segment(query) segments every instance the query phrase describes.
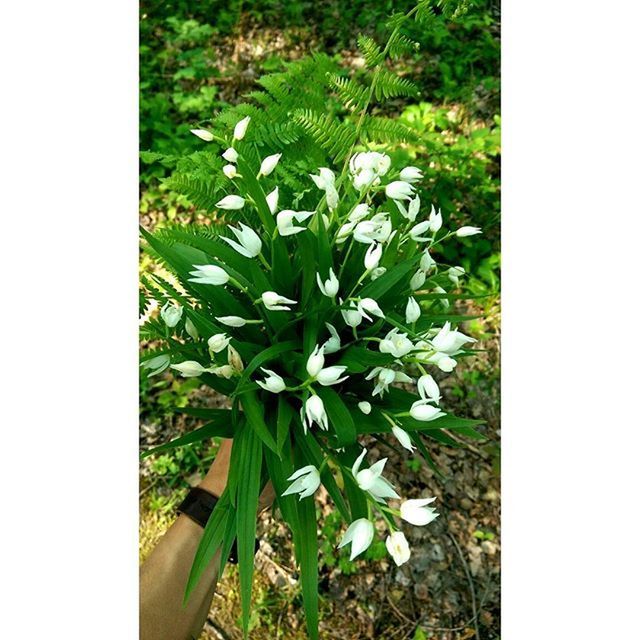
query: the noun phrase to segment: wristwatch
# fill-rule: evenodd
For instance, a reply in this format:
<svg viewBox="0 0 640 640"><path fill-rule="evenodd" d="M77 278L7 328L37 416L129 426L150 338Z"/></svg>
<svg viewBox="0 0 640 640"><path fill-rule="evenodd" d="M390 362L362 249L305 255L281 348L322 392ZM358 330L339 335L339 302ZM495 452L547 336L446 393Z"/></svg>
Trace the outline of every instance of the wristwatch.
<svg viewBox="0 0 640 640"><path fill-rule="evenodd" d="M177 508L177 512L185 515L204 529L219 499L217 496L199 487L193 487L182 502ZM237 564L237 542L235 539L229 554L228 561L233 564ZM259 541L255 540L254 554L259 548Z"/></svg>

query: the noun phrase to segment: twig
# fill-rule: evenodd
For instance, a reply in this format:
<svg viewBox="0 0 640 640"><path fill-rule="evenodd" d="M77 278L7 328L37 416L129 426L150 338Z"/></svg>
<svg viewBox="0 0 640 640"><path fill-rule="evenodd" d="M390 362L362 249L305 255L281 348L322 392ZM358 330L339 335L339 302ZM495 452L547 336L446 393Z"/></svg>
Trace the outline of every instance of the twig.
<svg viewBox="0 0 640 640"><path fill-rule="evenodd" d="M449 531L447 533L456 548L462 562L464 571L468 581L471 597L472 610L475 635L477 640L480 640L480 637L478 623L478 612L476 604L475 588L474 587L472 577L470 573L469 568L461 548L455 537Z"/></svg>

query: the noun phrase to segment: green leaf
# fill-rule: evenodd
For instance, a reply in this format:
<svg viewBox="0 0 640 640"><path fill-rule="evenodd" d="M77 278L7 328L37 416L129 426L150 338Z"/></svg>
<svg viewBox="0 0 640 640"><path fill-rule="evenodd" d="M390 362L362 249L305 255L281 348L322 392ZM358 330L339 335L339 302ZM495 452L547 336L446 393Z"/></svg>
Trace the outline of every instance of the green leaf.
<svg viewBox="0 0 640 640"><path fill-rule="evenodd" d="M251 391L242 394L242 406L247 420L252 430L268 448L277 453L277 446L275 441L265 422L263 414L262 406L255 391Z"/></svg>
<svg viewBox="0 0 640 640"><path fill-rule="evenodd" d="M323 401L331 425L335 431L341 446L352 444L356 441L357 432L355 424L351 413L339 396L334 390L328 387L321 387L317 389L317 393Z"/></svg>
<svg viewBox="0 0 640 640"><path fill-rule="evenodd" d="M242 458L239 473L236 520L237 526L238 557L241 598L242 602L242 622L244 637L247 638L251 608L252 576L253 578L257 511L260 486L262 455L262 445L260 440L254 432L249 431L243 444L246 449L246 455Z"/></svg>
<svg viewBox="0 0 640 640"><path fill-rule="evenodd" d="M237 387L240 388L248 381L251 374L255 372L258 368L282 354L293 350L298 347L298 343L295 341L288 341L273 345L262 351L249 362L245 368L241 377L238 382Z"/></svg>
<svg viewBox="0 0 640 640"><path fill-rule="evenodd" d="M221 543L226 526L226 521L229 515L229 503L226 489L216 504L210 517L206 525L195 555L185 590L184 603L186 603L193 590L196 586L203 573L213 558Z"/></svg>
<svg viewBox="0 0 640 640"><path fill-rule="evenodd" d="M402 290L408 288L408 275L419 261L421 257L419 254L410 259L401 262L378 278L364 286L358 295L361 297L370 297L379 302L382 297L404 279L407 279L406 287L398 288Z"/></svg>
<svg viewBox="0 0 640 640"><path fill-rule="evenodd" d="M362 347L356 346L351 346L343 352L337 364L347 366L350 373L361 373L373 367L382 366L389 366L393 361L393 357L385 354Z"/></svg>
<svg viewBox="0 0 640 640"><path fill-rule="evenodd" d="M289 428L294 412L291 406L283 396L279 395L278 400L278 408L276 434L277 452L282 452L284 444L289 432Z"/></svg>
<svg viewBox="0 0 640 640"><path fill-rule="evenodd" d="M233 427L231 423L230 415L230 411L224 411L227 415L225 419L215 420L204 425L186 434L161 445L152 448L140 454L140 459L144 459L148 456L178 447L187 445L214 437L220 437L229 438L233 436Z"/></svg>

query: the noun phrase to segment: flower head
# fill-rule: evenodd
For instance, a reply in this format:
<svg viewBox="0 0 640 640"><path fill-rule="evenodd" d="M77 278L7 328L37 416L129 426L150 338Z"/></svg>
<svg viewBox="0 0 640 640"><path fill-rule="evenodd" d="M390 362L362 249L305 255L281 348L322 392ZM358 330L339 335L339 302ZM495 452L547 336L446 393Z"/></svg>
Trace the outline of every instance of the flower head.
<svg viewBox="0 0 640 640"><path fill-rule="evenodd" d="M194 270L189 273L192 277L188 281L200 284L208 284L218 286L226 284L229 280L229 276L225 270L215 265L193 265Z"/></svg>
<svg viewBox="0 0 640 640"><path fill-rule="evenodd" d="M233 164L228 164L223 167L223 172L226 177L230 179L236 178L237 174L237 169L235 165Z"/></svg>
<svg viewBox="0 0 640 640"><path fill-rule="evenodd" d="M372 298L363 298L358 301L358 309L361 315L371 322L372 318L367 314L367 312L379 318L383 318L385 317L383 312L376 301Z"/></svg>
<svg viewBox="0 0 640 640"><path fill-rule="evenodd" d="M235 195L227 195L216 203L216 207L225 210L238 210L242 208L245 204L245 200L241 196Z"/></svg>
<svg viewBox="0 0 640 640"><path fill-rule="evenodd" d="M212 133L206 130L202 129L191 129L190 132L197 137L204 141L211 142L214 138Z"/></svg>
<svg viewBox="0 0 640 640"><path fill-rule="evenodd" d="M285 389L286 385L282 377L271 370L261 367L261 369L267 376L264 381L256 381L260 387L272 393L279 393Z"/></svg>
<svg viewBox="0 0 640 640"><path fill-rule="evenodd" d="M174 328L179 322L183 314L183 307L180 305L176 305L168 301L160 310L160 315L166 326L170 328Z"/></svg>
<svg viewBox="0 0 640 640"><path fill-rule="evenodd" d="M385 458L380 460L367 469L360 469L363 460L366 454L366 449L363 449L360 455L353 464L352 473L360 489L369 493L376 501L384 503L386 498L398 498L400 497L396 492L392 485L381 475L388 458Z"/></svg>
<svg viewBox="0 0 640 640"><path fill-rule="evenodd" d="M307 372L310 377L315 378L324 366L324 347L316 345L314 349L310 355L307 360L306 367Z"/></svg>
<svg viewBox="0 0 640 640"><path fill-rule="evenodd" d="M201 375L206 372L210 372L211 370L202 366L199 362L193 361L185 361L179 364L171 365L171 368L180 372L183 377L197 377Z"/></svg>
<svg viewBox="0 0 640 640"><path fill-rule="evenodd" d="M262 248L262 242L258 234L246 225L240 222L240 230L234 227L229 225L229 228L237 238L237 242L229 238L221 236L221 239L226 242L239 253L244 256L250 258L256 257L260 252Z"/></svg>
<svg viewBox="0 0 640 640"><path fill-rule="evenodd" d="M277 153L266 157L262 162L260 168L259 172L258 177L263 176L267 176L271 174L277 165L282 155L281 153Z"/></svg>
<svg viewBox="0 0 640 640"><path fill-rule="evenodd" d="M374 533L374 526L367 518L360 518L351 523L337 548L342 548L351 542L351 550L350 559L352 560L367 549L370 545L373 539Z"/></svg>
<svg viewBox="0 0 640 640"><path fill-rule="evenodd" d="M341 314L344 320L347 325L353 328L357 327L362 321L362 314L357 304L353 301L350 301L350 308L346 310L341 308ZM340 304L342 304L342 300L340 300Z"/></svg>
<svg viewBox="0 0 640 640"><path fill-rule="evenodd" d="M329 323L324 323L330 334L330 338L322 345L325 355L337 352L341 347L341 342L340 337L333 325Z"/></svg>
<svg viewBox="0 0 640 640"><path fill-rule="evenodd" d="M371 271L378 267L382 254L382 245L377 242L373 242L369 247L365 255L364 262L365 268L369 271Z"/></svg>
<svg viewBox="0 0 640 640"><path fill-rule="evenodd" d="M410 280L410 288L415 291L421 288L424 284L426 280L426 276L425 272L421 269L419 269Z"/></svg>
<svg viewBox="0 0 640 640"><path fill-rule="evenodd" d="M411 555L411 551L405 536L401 531L395 531L388 536L385 542L386 547L389 553L392 557L397 566L400 566L408 561Z"/></svg>
<svg viewBox="0 0 640 640"><path fill-rule="evenodd" d="M233 137L237 140L242 140L244 137L251 119L250 115L242 119L235 125Z"/></svg>
<svg viewBox="0 0 640 640"><path fill-rule="evenodd" d="M458 237L466 237L481 234L482 230L478 227L468 226L463 226L456 231L455 234Z"/></svg>
<svg viewBox="0 0 640 640"><path fill-rule="evenodd" d="M209 350L211 354L218 353L222 351L227 348L232 338L225 333L220 333L211 336L207 342Z"/></svg>
<svg viewBox="0 0 640 640"><path fill-rule="evenodd" d="M371 413L372 407L371 403L367 401L362 401L358 403L358 407L363 414L368 415Z"/></svg>
<svg viewBox="0 0 640 640"><path fill-rule="evenodd" d="M390 331L380 343L379 348L382 353L390 353L396 358L401 358L408 354L413 348L413 343L408 338L406 333L400 333L397 327Z"/></svg>
<svg viewBox="0 0 640 640"><path fill-rule="evenodd" d="M301 232L306 231L306 227L294 226L294 221L299 223L305 221L316 213L312 211L307 211L297 212L289 210L283 210L277 214L276 218L278 231L281 236L290 236Z"/></svg>
<svg viewBox="0 0 640 640"><path fill-rule="evenodd" d="M222 324L232 327L241 327L246 325L247 320L238 316L223 316L221 317L215 317L216 320Z"/></svg>
<svg viewBox="0 0 640 640"><path fill-rule="evenodd" d="M298 303L295 300L289 299L272 291L266 291L261 295L261 299L266 308L271 311L290 310L290 307L285 305Z"/></svg>
<svg viewBox="0 0 640 640"><path fill-rule="evenodd" d="M299 494L299 499L301 500L306 497L310 496L317 490L321 483L320 476L318 469L314 465L309 465L296 470L287 480L293 482L282 495L285 496L295 494Z"/></svg>
<svg viewBox="0 0 640 640"><path fill-rule="evenodd" d="M408 166L401 170L400 175L400 180L411 183L417 182L422 179L423 175L422 171L418 168L414 166Z"/></svg>
<svg viewBox="0 0 640 640"><path fill-rule="evenodd" d="M431 421L445 415L440 409L429 404L430 400L418 400L412 404L409 412L412 418L419 421Z"/></svg>
<svg viewBox="0 0 640 640"><path fill-rule="evenodd" d="M277 210L279 195L279 190L277 186L266 196L267 203L272 216Z"/></svg>
<svg viewBox="0 0 640 640"><path fill-rule="evenodd" d="M392 427L392 432L403 448L404 448L410 451L414 451L415 447L412 442L410 435L397 424Z"/></svg>
<svg viewBox="0 0 640 640"><path fill-rule="evenodd" d="M411 239L418 243L428 242L429 238L423 235L430 230L430 223L428 220L419 223L413 227L409 232Z"/></svg>
<svg viewBox="0 0 640 640"><path fill-rule="evenodd" d="M430 229L434 234L442 227L443 221L442 216L440 210L436 211L434 206L432 205L429 217Z"/></svg>
<svg viewBox="0 0 640 640"><path fill-rule="evenodd" d="M411 200L416 189L410 183L400 180L389 183L385 188L385 193L388 198L395 200Z"/></svg>
<svg viewBox="0 0 640 640"><path fill-rule="evenodd" d="M431 344L435 350L441 353L449 355L457 355L465 344L477 342L476 340L456 330L452 330L450 321L445 324L431 340Z"/></svg>
<svg viewBox="0 0 640 640"><path fill-rule="evenodd" d="M302 420L305 433L307 432L307 429L311 427L314 422L323 430L328 430L328 419L322 399L316 395L312 395L304 402Z"/></svg>
<svg viewBox="0 0 640 640"><path fill-rule="evenodd" d="M348 367L335 365L330 367L322 368L316 376L317 382L323 386L329 386L341 383L350 376L342 376Z"/></svg>
<svg viewBox="0 0 640 640"><path fill-rule="evenodd" d="M237 152L233 147L229 147L222 155L222 156L227 162L232 163L236 163L239 157Z"/></svg>
<svg viewBox="0 0 640 640"><path fill-rule="evenodd" d="M187 316L185 323L185 329L188 335L194 340L198 340L199 334L197 328L190 318Z"/></svg>
<svg viewBox="0 0 640 640"><path fill-rule="evenodd" d="M414 323L420 318L421 314L421 309L415 298L409 297L406 307L405 314L405 319L408 324Z"/></svg>
<svg viewBox="0 0 640 640"><path fill-rule="evenodd" d="M319 273L316 274L317 282L319 288L324 296L332 298L336 296L338 292L339 288L339 281L331 267L329 270L329 276L327 280L323 281Z"/></svg>
<svg viewBox="0 0 640 640"><path fill-rule="evenodd" d="M437 518L439 514L432 508L427 506L436 500L436 497L425 499L412 499L404 501L400 507L401 518L410 523L417 526L422 526L428 524Z"/></svg>

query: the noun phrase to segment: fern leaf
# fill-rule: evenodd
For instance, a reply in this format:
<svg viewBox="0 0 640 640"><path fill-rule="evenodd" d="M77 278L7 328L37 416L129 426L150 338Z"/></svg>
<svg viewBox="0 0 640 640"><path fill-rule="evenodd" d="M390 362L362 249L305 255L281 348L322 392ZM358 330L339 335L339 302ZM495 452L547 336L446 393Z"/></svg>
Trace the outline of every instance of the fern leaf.
<svg viewBox="0 0 640 640"><path fill-rule="evenodd" d="M366 116L363 121L363 125L361 131L363 138L371 142L386 143L384 144L418 142L419 138L415 131L398 121L382 117Z"/></svg>
<svg viewBox="0 0 640 640"><path fill-rule="evenodd" d="M337 74L331 74L329 78L330 85L335 89L342 104L348 109L352 111L361 111L366 105L369 91L368 88L358 84L354 80L338 76Z"/></svg>
<svg viewBox="0 0 640 640"><path fill-rule="evenodd" d="M363 56L368 67L372 68L381 63L383 59L383 57L381 49L371 37L364 35L359 35L357 41L358 47Z"/></svg>
<svg viewBox="0 0 640 640"><path fill-rule="evenodd" d="M380 72L377 83L375 87L375 96L378 101L384 98L386 99L401 96L409 96L414 97L418 95L419 91L416 85L407 79L401 78L392 72L383 69Z"/></svg>
<svg viewBox="0 0 640 640"><path fill-rule="evenodd" d="M316 113L310 110L299 110L294 113L293 118L314 140L318 144L336 161L343 160L356 140L355 127L347 121L341 122L324 113Z"/></svg>

